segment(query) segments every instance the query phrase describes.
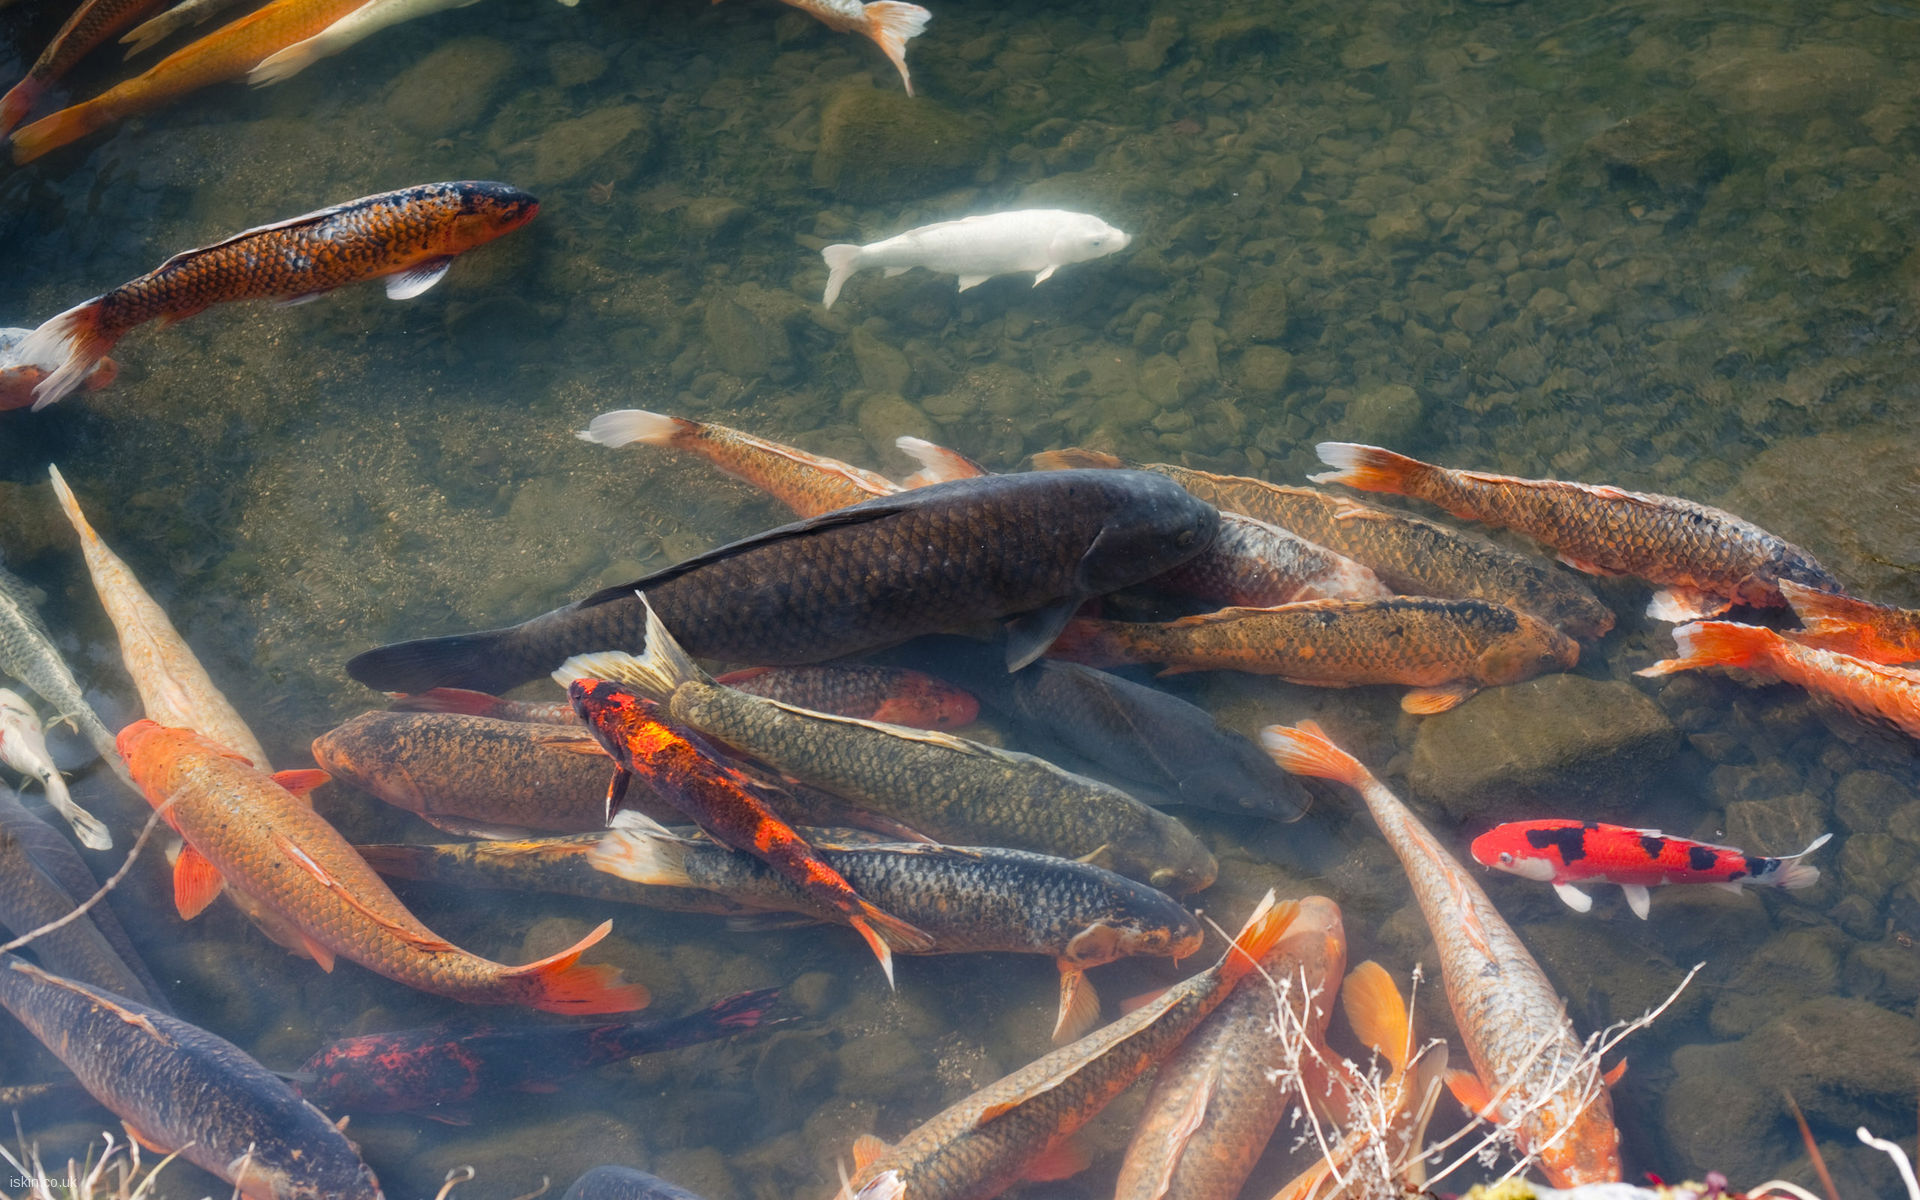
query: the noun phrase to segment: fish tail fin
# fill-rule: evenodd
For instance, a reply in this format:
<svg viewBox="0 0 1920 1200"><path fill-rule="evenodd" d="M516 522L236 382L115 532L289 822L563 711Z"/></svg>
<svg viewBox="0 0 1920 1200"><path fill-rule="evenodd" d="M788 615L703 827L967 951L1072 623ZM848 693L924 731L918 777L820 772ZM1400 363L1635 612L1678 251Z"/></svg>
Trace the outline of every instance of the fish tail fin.
<svg viewBox="0 0 1920 1200"><path fill-rule="evenodd" d="M34 388L33 411L39 411L77 389L119 338L119 332L105 329L100 298L96 297L49 319L21 341L16 350L18 361L43 365L60 364ZM16 146L26 131L15 135Z"/></svg>
<svg viewBox="0 0 1920 1200"><path fill-rule="evenodd" d="M518 1002L545 1011L584 1015L635 1011L646 1006L651 997L644 985L623 982L618 969L607 965L583 966L576 963L583 952L605 938L613 923L608 919L566 950L529 964L503 972Z"/></svg>
<svg viewBox="0 0 1920 1200"><path fill-rule="evenodd" d="M1065 448L1057 450L1038 452L1030 457L1034 470L1055 470L1084 468L1115 469L1130 466L1127 461L1113 454L1080 448Z"/></svg>
<svg viewBox="0 0 1920 1200"><path fill-rule="evenodd" d="M49 474L57 501L84 545L99 545L101 540L78 505L77 500L56 465L49 464Z"/></svg>
<svg viewBox="0 0 1920 1200"><path fill-rule="evenodd" d="M1435 469L1417 460L1380 448L1361 444L1334 442L1316 444L1315 451L1322 461L1337 470L1309 476L1313 482L1341 484L1365 491L1412 494L1419 477Z"/></svg>
<svg viewBox="0 0 1920 1200"><path fill-rule="evenodd" d="M682 686L692 683L713 683L711 677L689 656L668 631L643 594L637 593L646 611L646 648L639 656L617 651L605 651L573 656L553 673L553 678L564 687L579 679L603 679L626 685L650 699L665 704Z"/></svg>
<svg viewBox="0 0 1920 1200"><path fill-rule="evenodd" d="M697 423L686 419L635 409L609 411L594 417L587 428L576 435L582 440L610 447L620 447L635 443L659 446L671 445L698 429Z"/></svg>
<svg viewBox="0 0 1920 1200"><path fill-rule="evenodd" d="M16 165L22 165L58 148L80 139L111 122L119 115L113 108L101 102L108 97L104 96L59 111L12 133L13 158Z"/></svg>
<svg viewBox="0 0 1920 1200"><path fill-rule="evenodd" d="M9 132L21 123L44 92L44 84L29 75L12 87L0 100L0 135Z"/></svg>
<svg viewBox="0 0 1920 1200"><path fill-rule="evenodd" d="M1785 889L1798 889L1812 886L1819 880L1821 872L1817 866L1802 860L1826 844L1832 837L1832 833L1823 833L1797 854L1782 857L1779 861L1780 865L1765 881L1770 885Z"/></svg>
<svg viewBox="0 0 1920 1200"><path fill-rule="evenodd" d="M829 274L823 297L823 308L831 308L848 278L860 269L862 247L851 244L833 244L820 251L829 270Z"/></svg>
<svg viewBox="0 0 1920 1200"><path fill-rule="evenodd" d="M421 693L442 687L455 687L497 693L524 681L524 677L514 672L511 664L502 666L503 653L517 633L511 628L393 643L358 654L345 665L349 676L376 690L404 693Z"/></svg>
<svg viewBox="0 0 1920 1200"><path fill-rule="evenodd" d="M1897 641L1882 636L1877 629L1878 615L1885 611L1881 606L1841 593L1828 593L1787 580L1780 580L1777 585L1803 626L1802 631L1789 635L1801 643L1891 662L1911 652Z"/></svg>
<svg viewBox="0 0 1920 1200"><path fill-rule="evenodd" d="M874 0L863 7L864 24L861 31L875 42L900 73L906 92L911 97L914 93L905 59L906 42L922 32L932 16L929 10L919 5L895 0Z"/></svg>
<svg viewBox="0 0 1920 1200"><path fill-rule="evenodd" d="M1331 742L1315 722L1303 721L1298 727L1271 726L1261 732L1260 743L1277 765L1291 774L1335 780L1357 790L1371 779L1371 774L1363 764Z"/></svg>
<svg viewBox="0 0 1920 1200"><path fill-rule="evenodd" d="M429 869L430 853L426 847L406 844L369 844L353 846L355 851L370 867L383 876L407 879L423 879L432 877Z"/></svg>
<svg viewBox="0 0 1920 1200"><path fill-rule="evenodd" d="M1350 1026L1362 1043L1372 1047L1391 1064L1396 1073L1405 1071L1411 1052L1410 1016L1404 999L1386 970L1376 962L1367 961L1354 968L1341 987L1341 1000Z"/></svg>
<svg viewBox="0 0 1920 1200"><path fill-rule="evenodd" d="M1716 666L1739 668L1748 668L1764 660L1780 636L1769 629L1722 621L1702 621L1676 628L1673 634L1680 657L1659 661L1634 673L1641 676L1660 676L1685 670Z"/></svg>
<svg viewBox="0 0 1920 1200"><path fill-rule="evenodd" d="M641 829L619 828L608 833L587 855L588 864L596 871L647 885L690 888L698 886L688 874L685 864L685 852L680 839Z"/></svg>
<svg viewBox="0 0 1920 1200"><path fill-rule="evenodd" d="M169 36L178 28L184 27L176 19L172 19L172 9L142 23L120 37L119 43L127 47L122 60L129 59L144 52Z"/></svg>
<svg viewBox="0 0 1920 1200"><path fill-rule="evenodd" d="M983 467L960 453L923 439L903 435L895 440L896 446L921 464L921 469L902 482L909 489L933 483L981 476L989 473Z"/></svg>
<svg viewBox="0 0 1920 1200"><path fill-rule="evenodd" d="M1219 967L1222 978L1227 983L1233 982L1254 969L1286 932L1298 913L1299 905L1297 901L1276 902L1273 891L1269 891L1249 918L1229 948Z"/></svg>

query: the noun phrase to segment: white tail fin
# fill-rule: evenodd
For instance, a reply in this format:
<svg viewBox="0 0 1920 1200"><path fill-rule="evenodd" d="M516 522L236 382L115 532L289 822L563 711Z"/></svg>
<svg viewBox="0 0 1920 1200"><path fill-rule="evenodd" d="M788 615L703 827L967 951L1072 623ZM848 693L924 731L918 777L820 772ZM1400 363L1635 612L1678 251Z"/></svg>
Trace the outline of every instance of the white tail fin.
<svg viewBox="0 0 1920 1200"><path fill-rule="evenodd" d="M922 468L902 482L909 489L933 483L980 476L988 473L978 464L955 451L916 437L904 435L895 439L896 446L920 463Z"/></svg>
<svg viewBox="0 0 1920 1200"><path fill-rule="evenodd" d="M865 24L862 31L876 43L901 74L906 93L911 97L914 93L905 58L906 42L922 32L932 16L929 10L918 5L897 0L876 0L863 6Z"/></svg>
<svg viewBox="0 0 1920 1200"><path fill-rule="evenodd" d="M598 415L589 423L589 428L576 434L582 440L610 447L620 447L637 442L649 445L669 445L694 425L692 421L641 410L617 410Z"/></svg>
<svg viewBox="0 0 1920 1200"><path fill-rule="evenodd" d="M829 269L829 275L823 298L823 307L831 308L848 278L860 269L860 260L863 248L852 244L834 244L824 248L821 253Z"/></svg>
<svg viewBox="0 0 1920 1200"><path fill-rule="evenodd" d="M35 387L33 411L38 411L58 401L76 389L111 348L115 339L101 333L98 297L59 314L42 324L18 344L14 355L20 364L39 366L52 372Z"/></svg>
<svg viewBox="0 0 1920 1200"><path fill-rule="evenodd" d="M1795 889L1813 886L1819 880L1821 872L1818 867L1802 860L1831 840L1831 833L1823 833L1802 851L1794 855L1782 857L1778 868L1762 882L1785 889Z"/></svg>

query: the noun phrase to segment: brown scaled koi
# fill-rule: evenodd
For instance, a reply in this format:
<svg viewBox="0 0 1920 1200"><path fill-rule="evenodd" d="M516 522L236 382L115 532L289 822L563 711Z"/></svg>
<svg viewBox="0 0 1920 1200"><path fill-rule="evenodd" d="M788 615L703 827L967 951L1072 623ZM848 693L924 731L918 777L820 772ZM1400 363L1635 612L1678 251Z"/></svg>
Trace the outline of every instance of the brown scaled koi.
<svg viewBox="0 0 1920 1200"><path fill-rule="evenodd" d="M441 1114L424 1114L457 1123L466 1116L457 1106L505 1091L552 1093L574 1074L638 1056L716 1040L788 1022L793 1017L772 1015L779 989L763 989L734 994L704 1009L682 1017L615 1023L552 1024L458 1029L445 1025L345 1038L329 1043L291 1075L306 1098L331 1112L366 1113L417 1111L455 1105Z"/></svg>
<svg viewBox="0 0 1920 1200"><path fill-rule="evenodd" d="M419 295L439 281L455 257L525 224L538 212L533 196L500 182L463 181L424 184L361 198L239 233L217 243L175 255L153 271L47 320L19 345L21 360L61 364L34 389L36 412L73 392L126 332L150 320L178 321L223 302L253 299L299 302L348 284L385 277L387 296L398 301Z"/></svg>
<svg viewBox="0 0 1920 1200"><path fill-rule="evenodd" d="M618 683L582 678L569 684L569 695L576 711L614 760L615 768L606 799L609 818L618 807L636 773L716 840L765 860L819 901L842 915L870 946L892 987L893 975L889 938L905 951L920 952L932 945L928 934L883 911L859 895L788 823L780 819L768 805L765 787L737 768L729 765L696 734L669 720L660 706Z"/></svg>

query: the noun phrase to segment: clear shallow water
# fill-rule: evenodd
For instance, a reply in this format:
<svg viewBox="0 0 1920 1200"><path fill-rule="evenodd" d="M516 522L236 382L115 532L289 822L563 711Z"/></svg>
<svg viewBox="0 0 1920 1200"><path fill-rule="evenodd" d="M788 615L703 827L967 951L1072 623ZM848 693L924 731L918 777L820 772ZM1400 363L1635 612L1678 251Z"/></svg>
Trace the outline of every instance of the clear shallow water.
<svg viewBox="0 0 1920 1200"><path fill-rule="evenodd" d="M1379 442L1454 465L1613 483L1718 503L1801 543L1871 598L1920 604L1913 456L1914 11L1900 5L1440 4L943 7L909 54L921 100L907 106L877 50L772 4L528 4L466 8L392 30L267 92L224 84L0 178L0 323L30 325L194 245L331 202L431 178L503 178L541 196L534 224L459 261L440 288L403 305L361 286L297 309L233 306L126 339L112 390L4 420L0 552L50 594L46 613L111 720L132 702L105 622L43 480L56 460L100 529L167 608L282 767L300 764L310 738L373 702L339 667L372 643L512 621L782 519L772 505L692 461L603 451L571 437L597 411L631 405L717 420L883 469L901 432L937 438L1000 470L1061 443L1298 482L1324 437ZM1583 919L1531 884L1488 884L1588 1030L1656 1003L1694 960L1709 966L1671 1013L1627 1047L1633 1066L1615 1098L1631 1171L1810 1179L1777 1088L1793 1089L1849 1196L1885 1193L1883 1165L1847 1144L1860 1120L1895 1135L1914 1123L1920 918L1912 748L1815 711L1799 693L1711 678L1631 683L1685 739L1651 775L1573 801L1440 806L1407 785L1419 726L1384 688L1332 694L1225 676L1174 683L1242 728L1315 714L1458 844L1503 816L1594 814L1784 853L1833 828L1821 887L1789 896L1659 895L1645 925L1608 895ZM410 1118L356 1118L351 1128L393 1195L429 1194L452 1164L480 1167L467 1192L507 1198L606 1160L645 1166L715 1199L824 1194L856 1133L896 1134L1046 1049L1054 973L1037 958L908 961L894 998L845 930L734 936L712 921L630 910L602 955L653 987L661 1014L794 979L814 1018L800 1029L597 1073L551 1098L499 1097L456 1128ZM451 1007L344 964L331 978L284 956L223 905L183 928L156 866L118 898L183 1012L281 1067L328 1037L433 1021ZM1340 797L1294 827L1190 815L1223 862L1208 911L1230 925L1269 884L1340 900L1356 960L1435 964L1396 863ZM957 297L948 278L859 276L824 314L819 249L977 210L1054 205L1096 212L1136 237L1128 252L1030 287L1004 278ZM602 915L579 901L416 888L402 894L453 941L512 961L557 949ZM1621 681L1672 644L1638 616L1643 588L1601 584L1623 627L1582 661L1582 677ZM318 803L351 837L438 839L409 818L339 788ZM0 63L15 74L66 14L31 0L0 13ZM76 1149L106 1116L73 1100L30 1110L27 1130L53 1152ZM1047 1192L1095 1197L1109 1188L1132 1101L1095 1125L1096 1169ZM52 1063L15 1029L0 1030L1 1084L52 1078ZM1109 1000L1167 981L1160 963L1103 970ZM76 792L131 829L135 802L92 776ZM120 77L107 50L70 80L85 95ZM1245 1193L1258 1198L1290 1173L1276 1148ZM1437 985L1425 987L1425 1027L1449 1028ZM181 1169L168 1194L200 1195L215 1185Z"/></svg>

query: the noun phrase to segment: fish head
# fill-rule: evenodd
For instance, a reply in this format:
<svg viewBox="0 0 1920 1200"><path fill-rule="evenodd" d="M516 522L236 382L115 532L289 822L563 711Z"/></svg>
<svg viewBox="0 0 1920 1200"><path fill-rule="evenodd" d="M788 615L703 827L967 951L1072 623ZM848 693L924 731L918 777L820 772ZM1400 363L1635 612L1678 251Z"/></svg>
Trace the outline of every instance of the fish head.
<svg viewBox="0 0 1920 1200"><path fill-rule="evenodd" d="M349 1150L344 1156L352 1161L335 1164L333 1168L312 1178L295 1179L287 1175L278 1180L273 1194L276 1200L385 1200L374 1171Z"/></svg>
<svg viewBox="0 0 1920 1200"><path fill-rule="evenodd" d="M1533 848L1526 842L1524 831L1512 826L1503 826L1483 834L1474 840L1470 848L1473 858L1483 866L1540 882L1551 882L1556 876L1556 864L1542 852Z"/></svg>
<svg viewBox="0 0 1920 1200"><path fill-rule="evenodd" d="M1089 923L1070 939L1060 959L1083 969L1124 958L1138 956L1185 958L1199 951L1205 935L1197 917L1166 897L1143 891L1139 902L1104 914Z"/></svg>
<svg viewBox="0 0 1920 1200"><path fill-rule="evenodd" d="M1156 889L1172 893L1185 894L1203 890L1213 883L1218 873L1217 859L1194 838L1190 850L1179 862L1153 867L1148 874L1147 882Z"/></svg>
<svg viewBox="0 0 1920 1200"><path fill-rule="evenodd" d="M1118 252L1129 244L1130 236L1093 215L1075 213L1056 232L1049 246L1049 261L1056 266L1093 260Z"/></svg>
<svg viewBox="0 0 1920 1200"><path fill-rule="evenodd" d="M1078 565L1076 584L1084 595L1102 595L1159 575L1204 551L1216 538L1220 525L1219 511L1165 476L1142 471L1086 471L1064 472L1062 478L1087 480L1087 488L1112 489L1107 501L1112 512ZM1076 502L1070 492L1062 501Z"/></svg>
<svg viewBox="0 0 1920 1200"><path fill-rule="evenodd" d="M620 764L629 769L665 755L676 755L689 750L707 757L714 757L691 732L669 721L660 704L625 685L612 681L584 678L575 680L568 686L569 700L574 710L603 748Z"/></svg>
<svg viewBox="0 0 1920 1200"><path fill-rule="evenodd" d="M1584 1185L1616 1182L1621 1179L1618 1130L1613 1120L1611 1103L1604 1083L1598 1083L1598 1094L1572 1119L1562 1136L1543 1146L1538 1155L1542 1170L1554 1188L1571 1189Z"/></svg>
<svg viewBox="0 0 1920 1200"><path fill-rule="evenodd" d="M1579 645L1571 637L1527 614L1515 613L1518 623L1512 631L1496 638L1482 651L1476 661L1476 679L1489 685L1509 684L1572 668L1579 660Z"/></svg>
<svg viewBox="0 0 1920 1200"><path fill-rule="evenodd" d="M437 249L444 254L458 254L499 237L531 221L538 211L539 203L532 195L504 183L485 181L469 181L457 185L458 205L444 231L442 243Z"/></svg>
<svg viewBox="0 0 1920 1200"><path fill-rule="evenodd" d="M37 733L41 731L41 724L30 705L16 693L8 689L0 689L0 725Z"/></svg>

